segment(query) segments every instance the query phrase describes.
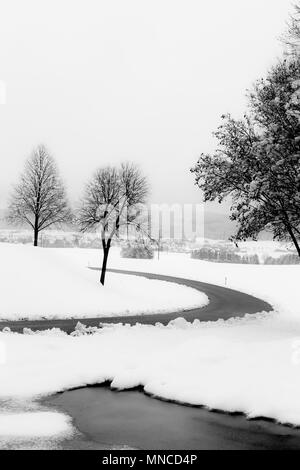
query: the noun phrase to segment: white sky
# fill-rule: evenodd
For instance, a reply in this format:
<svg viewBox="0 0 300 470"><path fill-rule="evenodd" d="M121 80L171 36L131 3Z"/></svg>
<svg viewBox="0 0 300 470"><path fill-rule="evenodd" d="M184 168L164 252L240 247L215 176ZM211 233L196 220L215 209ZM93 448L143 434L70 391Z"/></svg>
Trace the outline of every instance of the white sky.
<svg viewBox="0 0 300 470"><path fill-rule="evenodd" d="M7 103L0 106L0 206L4 206L11 185L17 178L26 157L34 145L44 142L57 160L72 199L77 199L84 183L98 166L129 159L138 162L150 179L153 202L198 202L201 194L193 185L193 177L188 171L202 151L212 151L214 146L211 133L217 127L221 113L231 112L237 117L243 113L245 106L245 91L255 79L263 75L281 53L282 45L277 40L284 30L292 2L288 0L63 0L0 0L0 79L7 83Z"/></svg>

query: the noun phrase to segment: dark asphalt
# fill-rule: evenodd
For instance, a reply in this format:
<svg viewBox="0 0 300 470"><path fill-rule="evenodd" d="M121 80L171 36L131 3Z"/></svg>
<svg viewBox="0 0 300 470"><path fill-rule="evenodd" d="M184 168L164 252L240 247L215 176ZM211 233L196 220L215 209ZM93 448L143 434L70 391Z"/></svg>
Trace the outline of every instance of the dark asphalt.
<svg viewBox="0 0 300 470"><path fill-rule="evenodd" d="M197 319L201 321L215 321L219 319L228 319L232 317L243 317L246 313L251 314L263 311L269 312L273 310L271 305L255 297L231 289L197 281L164 275L114 269L110 269L107 271L129 275L143 276L147 278L172 282L194 288L206 294L210 301L208 305L200 308L170 313L107 317L66 319L54 320L40 320L0 321L0 328L9 327L15 332L22 332L24 327L34 330L43 330L51 328L59 328L68 333L73 332L78 321L88 326L98 326L99 322L110 323L124 323L133 324L137 323L148 324L154 324L158 322L165 324L178 317L182 317L189 321ZM99 270L99 268L90 268L92 269Z"/></svg>

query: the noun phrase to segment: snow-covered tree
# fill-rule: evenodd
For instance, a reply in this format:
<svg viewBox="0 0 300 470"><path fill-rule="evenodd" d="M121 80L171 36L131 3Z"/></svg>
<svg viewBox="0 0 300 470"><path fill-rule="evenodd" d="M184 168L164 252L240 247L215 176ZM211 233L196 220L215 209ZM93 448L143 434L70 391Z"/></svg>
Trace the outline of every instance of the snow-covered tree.
<svg viewBox="0 0 300 470"><path fill-rule="evenodd" d="M237 224L237 233L231 238L236 241L250 238L257 239L258 234L264 230L271 230L275 239L287 239L293 242L300 257L299 239L300 235L300 59L279 62L269 73L266 79L258 81L250 95L250 113L240 120L235 120L229 115L223 116L223 121L215 134L220 145L214 154L202 154L197 164L191 171L195 173L196 183L203 192L205 201L221 201L228 196L232 197L231 217Z"/></svg>
<svg viewBox="0 0 300 470"><path fill-rule="evenodd" d="M34 235L34 246L38 246L38 238L41 231L48 228L53 225L71 222L71 212L67 200L63 183L59 176L57 168L53 157L49 154L44 145L39 145L32 153L30 157L27 161L19 182L15 187L12 194L8 210L7 219L12 224L28 225L33 229Z"/></svg>
<svg viewBox="0 0 300 470"><path fill-rule="evenodd" d="M110 167L100 168L95 173L88 184L85 191L78 214L78 221L81 231L95 230L99 230L101 238L103 253L103 258L100 281L104 286L108 257L113 237L119 234L119 231L122 226L132 226L138 231L142 230L141 221L141 205L146 202L148 191L148 184L146 179L141 173L138 167L131 163L123 163L120 168Z"/></svg>
<svg viewBox="0 0 300 470"><path fill-rule="evenodd" d="M288 23L288 28L286 33L283 38L284 43L288 46L288 51L293 55L300 55L300 0L297 0L294 6L294 10L292 14Z"/></svg>

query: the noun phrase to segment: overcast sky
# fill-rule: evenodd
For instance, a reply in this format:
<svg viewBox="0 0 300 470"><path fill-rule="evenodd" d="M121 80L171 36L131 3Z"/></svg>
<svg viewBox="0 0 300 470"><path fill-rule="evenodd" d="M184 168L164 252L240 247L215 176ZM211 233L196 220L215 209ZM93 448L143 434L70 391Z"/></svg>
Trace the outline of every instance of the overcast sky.
<svg viewBox="0 0 300 470"><path fill-rule="evenodd" d="M152 189L152 202L198 202L201 194L193 185L193 177L188 171L202 151L213 151L214 143L210 133L218 126L221 113L232 112L237 118L245 110L245 91L255 79L261 77L281 53L282 46L278 39L284 29L293 2L286 0L71 0L2 0L0 12L0 80L5 81L7 89L7 103L0 106L0 206L4 207L11 183L15 182L27 156L35 144L44 143L56 158L72 199L76 199L93 170L99 166L130 160L138 162L149 177Z"/></svg>

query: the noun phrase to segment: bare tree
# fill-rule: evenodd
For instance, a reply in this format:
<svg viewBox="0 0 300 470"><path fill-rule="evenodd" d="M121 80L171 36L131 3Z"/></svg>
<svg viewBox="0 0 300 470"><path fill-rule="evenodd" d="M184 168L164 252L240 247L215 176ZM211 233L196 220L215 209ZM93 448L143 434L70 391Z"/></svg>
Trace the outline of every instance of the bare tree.
<svg viewBox="0 0 300 470"><path fill-rule="evenodd" d="M38 238L41 231L55 224L66 223L70 222L72 218L71 213L66 197L64 186L59 176L57 168L54 160L43 145L39 145L33 152L27 161L19 182L14 188L8 210L7 220L13 224L27 224L34 230L34 246L38 246Z"/></svg>
<svg viewBox="0 0 300 470"><path fill-rule="evenodd" d="M104 285L107 266L107 262L112 240L114 236L118 236L121 227L133 226L138 231L142 230L140 221L141 209L141 205L145 203L148 193L148 184L146 179L141 173L138 167L131 163L124 163L120 168L110 167L101 168L96 171L86 188L79 211L78 220L81 231L85 231L99 229L102 243L103 253L103 257L100 281L102 285Z"/></svg>

